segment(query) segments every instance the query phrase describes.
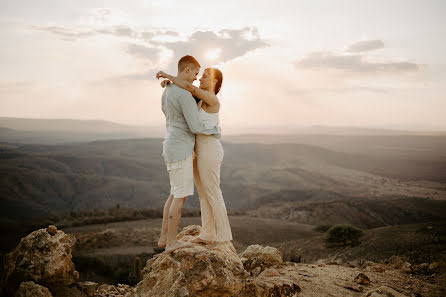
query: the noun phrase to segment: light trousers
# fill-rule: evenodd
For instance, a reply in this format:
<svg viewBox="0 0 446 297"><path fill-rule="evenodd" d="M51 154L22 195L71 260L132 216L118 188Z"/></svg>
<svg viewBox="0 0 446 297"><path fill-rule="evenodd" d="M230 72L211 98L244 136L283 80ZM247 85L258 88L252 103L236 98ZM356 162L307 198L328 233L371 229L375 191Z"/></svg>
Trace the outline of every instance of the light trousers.
<svg viewBox="0 0 446 297"><path fill-rule="evenodd" d="M200 202L202 227L199 237L204 240L221 242L232 240L232 234L225 205L220 187L220 170L224 154L223 148L219 140L212 135L197 134L195 146L196 157L194 160L194 178L198 193Z"/></svg>

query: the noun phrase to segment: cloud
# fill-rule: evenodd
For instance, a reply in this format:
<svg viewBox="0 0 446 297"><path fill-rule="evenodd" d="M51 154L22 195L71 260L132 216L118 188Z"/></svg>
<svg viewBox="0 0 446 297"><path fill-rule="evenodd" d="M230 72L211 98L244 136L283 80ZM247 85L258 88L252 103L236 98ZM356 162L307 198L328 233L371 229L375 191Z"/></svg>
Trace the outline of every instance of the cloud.
<svg viewBox="0 0 446 297"><path fill-rule="evenodd" d="M193 55L200 62L210 62L217 64L229 61L242 56L253 50L269 46L266 42L261 39L256 28L248 27L240 29L226 29L222 30L217 33L213 31L199 31L195 32L184 41L166 42L157 42L155 43L173 51L173 56L172 63L176 63L178 59L187 54ZM209 61L206 56L207 52L217 49L221 49L220 53L214 60Z"/></svg>
<svg viewBox="0 0 446 297"><path fill-rule="evenodd" d="M121 25L120 26L116 26L109 28L99 29L95 30L95 33L100 34L104 34L113 35L119 37L135 37L135 38L139 36L139 32L138 32L127 26Z"/></svg>
<svg viewBox="0 0 446 297"><path fill-rule="evenodd" d="M223 29L218 32L210 31L197 31L186 37L182 36L177 32L170 30L155 29L149 30L139 30L127 25L105 25L85 27L81 28L77 27L49 26L34 25L27 27L32 30L47 32L63 40L70 41L75 41L79 39L93 37L99 35L110 35L122 40L127 44L126 51L131 56L151 62L152 66L160 67L164 64L163 68L171 73L176 71L177 61L183 56L188 54L194 56L203 65L215 65L227 62L236 58L241 57L247 53L270 45L262 39L256 27L246 27L239 29ZM105 10L95 11L94 20L107 21L110 14L110 10L104 9ZM162 55L163 50L173 52L173 55ZM214 51L214 56L211 60L208 54ZM135 78L140 77L138 73Z"/></svg>
<svg viewBox="0 0 446 297"><path fill-rule="evenodd" d="M49 33L57 36L64 40L71 40L69 41L75 40L79 38L88 37L92 36L96 34L96 32L92 30L78 30L61 26L46 26L32 25L28 27L28 28L32 30L41 31Z"/></svg>
<svg viewBox="0 0 446 297"><path fill-rule="evenodd" d="M374 50L384 48L384 44L383 41L377 39L375 40L365 40L354 43L349 46L347 50L349 52L361 52Z"/></svg>
<svg viewBox="0 0 446 297"><path fill-rule="evenodd" d="M39 31L46 32L55 35L63 40L67 40L72 41L82 38L92 37L93 36L102 34L105 35L113 35L117 37L128 37L139 38L140 34L141 33L127 26L121 25L117 26L100 28L96 29L87 29L71 28L60 26L45 26L33 25L28 27L29 29Z"/></svg>
<svg viewBox="0 0 446 297"><path fill-rule="evenodd" d="M121 75L111 76L98 80L93 80L88 82L89 87L90 86L108 86L113 85L124 84L129 82L142 81L146 82L149 81L154 81L155 79L155 75L157 71L154 69L148 69L148 70L141 72L137 72L126 74Z"/></svg>
<svg viewBox="0 0 446 297"><path fill-rule="evenodd" d="M160 49L138 44L129 44L127 48L127 52L132 55L139 58L146 60L149 60L153 62L157 61L159 57Z"/></svg>
<svg viewBox="0 0 446 297"><path fill-rule="evenodd" d="M314 52L310 53L303 58L294 63L295 67L299 69L334 69L360 73L398 73L418 71L421 65L409 62L372 62L367 60L361 55L356 55L340 53L340 54L328 51L321 51L319 52Z"/></svg>

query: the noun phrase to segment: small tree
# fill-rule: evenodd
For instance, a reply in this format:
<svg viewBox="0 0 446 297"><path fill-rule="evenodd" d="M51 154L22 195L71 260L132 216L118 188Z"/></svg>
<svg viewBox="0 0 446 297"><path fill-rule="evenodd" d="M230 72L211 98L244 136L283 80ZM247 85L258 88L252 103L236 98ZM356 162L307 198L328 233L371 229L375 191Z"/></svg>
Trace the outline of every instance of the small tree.
<svg viewBox="0 0 446 297"><path fill-rule="evenodd" d="M359 239L363 234L362 230L352 225L346 224L339 224L333 226L328 230L326 235L325 240L327 244L341 244L344 246L349 245L354 246L359 244Z"/></svg>

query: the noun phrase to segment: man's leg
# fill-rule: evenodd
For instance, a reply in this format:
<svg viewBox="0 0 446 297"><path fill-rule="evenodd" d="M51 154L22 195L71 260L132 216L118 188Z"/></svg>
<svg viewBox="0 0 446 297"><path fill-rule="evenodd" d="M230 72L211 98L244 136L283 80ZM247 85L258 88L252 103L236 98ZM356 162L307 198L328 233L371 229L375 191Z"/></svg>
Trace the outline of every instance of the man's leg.
<svg viewBox="0 0 446 297"><path fill-rule="evenodd" d="M178 241L176 237L178 227L181 217L185 202L187 197L182 198L173 198L169 212L168 219L168 223L167 242L165 251L169 252L179 248L190 246L193 245L188 242Z"/></svg>
<svg viewBox="0 0 446 297"><path fill-rule="evenodd" d="M161 248L165 248L166 246L167 239L168 225L168 219L169 213L173 198L173 195L170 195L167 200L164 207L163 213L163 217L161 231L160 237L158 243L158 247Z"/></svg>

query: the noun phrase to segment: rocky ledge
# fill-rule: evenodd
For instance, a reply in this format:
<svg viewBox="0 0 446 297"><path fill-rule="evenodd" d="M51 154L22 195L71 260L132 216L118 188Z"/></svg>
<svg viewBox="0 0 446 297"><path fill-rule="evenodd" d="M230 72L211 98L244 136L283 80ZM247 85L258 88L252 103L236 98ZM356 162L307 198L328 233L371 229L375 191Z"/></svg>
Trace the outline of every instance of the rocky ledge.
<svg viewBox="0 0 446 297"><path fill-rule="evenodd" d="M104 297L108 296L123 297L198 297L202 296L237 297L298 297L345 296L380 297L445 296L445 288L437 284L445 281L444 263L435 263L412 266L404 258L395 256L383 263L375 263L368 261L359 266L334 262L310 264L283 262L280 251L272 247L265 247L258 245L249 246L245 251L238 255L232 244L228 243L211 246L198 245L177 250L171 253L161 253L148 260L141 274L142 280L134 287L123 284L114 285L104 284L100 285L91 281L79 282L79 275L71 259L71 250L77 240L74 236L67 234L53 226L47 228L36 230L21 240L18 246L4 257L4 271L1 281L3 296L27 297ZM179 239L187 239L199 234L200 226L186 226L178 236Z"/></svg>
<svg viewBox="0 0 446 297"><path fill-rule="evenodd" d="M174 297L179 296L218 296L222 297L239 296L298 296L301 290L297 283L297 271L291 273L285 269L286 264L282 263L282 256L277 249L258 245L248 247L239 257L231 242L208 247L204 246L196 246L180 249L170 253L162 253L155 256L147 262L142 274L143 278L135 288L135 296L141 297L158 296ZM178 235L178 239L186 239L198 235L200 230L200 226L188 226Z"/></svg>

